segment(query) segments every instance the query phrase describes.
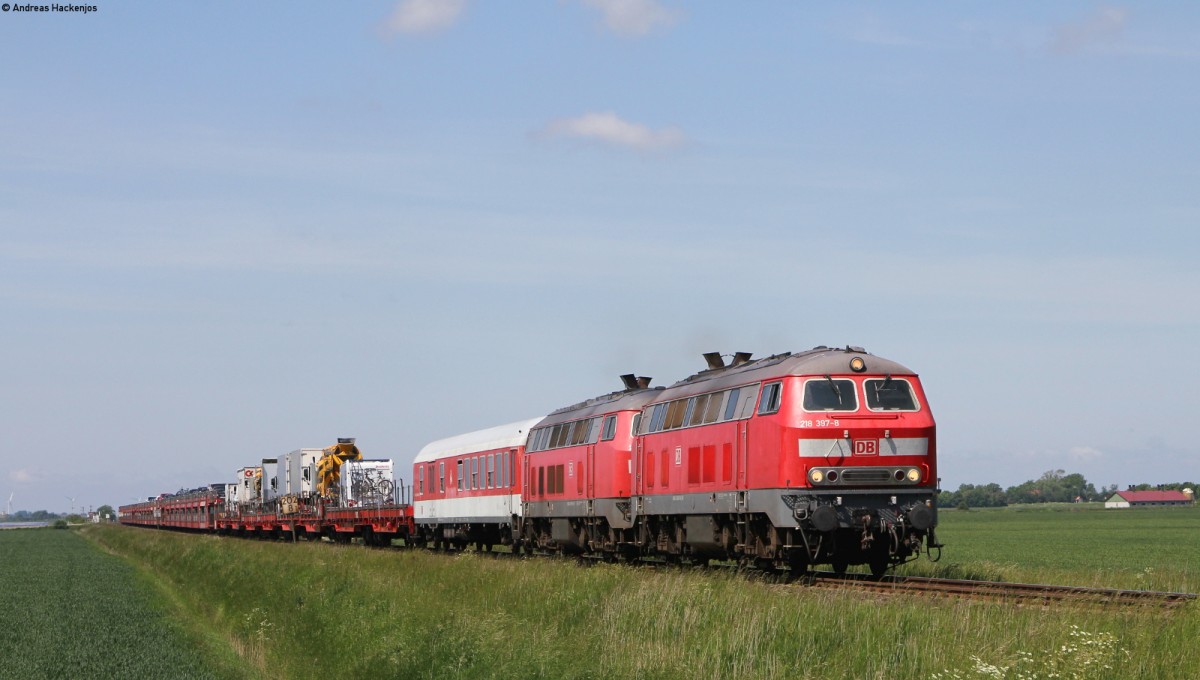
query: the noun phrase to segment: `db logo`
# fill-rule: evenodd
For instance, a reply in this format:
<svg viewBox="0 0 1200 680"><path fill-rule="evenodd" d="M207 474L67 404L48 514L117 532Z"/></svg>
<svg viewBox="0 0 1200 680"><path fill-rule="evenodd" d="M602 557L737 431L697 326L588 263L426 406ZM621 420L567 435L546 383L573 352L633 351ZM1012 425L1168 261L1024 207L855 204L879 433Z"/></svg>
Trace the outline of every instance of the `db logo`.
<svg viewBox="0 0 1200 680"><path fill-rule="evenodd" d="M878 445L877 441L871 440L858 440L853 442L853 455L876 455L878 452Z"/></svg>

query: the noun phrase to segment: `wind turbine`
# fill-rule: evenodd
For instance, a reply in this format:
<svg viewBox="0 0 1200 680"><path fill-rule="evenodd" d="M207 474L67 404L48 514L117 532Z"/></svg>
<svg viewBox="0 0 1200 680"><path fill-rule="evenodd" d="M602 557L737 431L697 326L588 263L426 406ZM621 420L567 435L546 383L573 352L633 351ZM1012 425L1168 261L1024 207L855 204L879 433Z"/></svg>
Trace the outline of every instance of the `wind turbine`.
<svg viewBox="0 0 1200 680"><path fill-rule="evenodd" d="M70 502L71 503L70 508L70 514L74 514L74 506L75 498L67 496L65 496Z"/></svg>
<svg viewBox="0 0 1200 680"><path fill-rule="evenodd" d="M15 492L11 492L9 498L7 502L7 507L6 516L11 517L12 513L12 503Z"/></svg>

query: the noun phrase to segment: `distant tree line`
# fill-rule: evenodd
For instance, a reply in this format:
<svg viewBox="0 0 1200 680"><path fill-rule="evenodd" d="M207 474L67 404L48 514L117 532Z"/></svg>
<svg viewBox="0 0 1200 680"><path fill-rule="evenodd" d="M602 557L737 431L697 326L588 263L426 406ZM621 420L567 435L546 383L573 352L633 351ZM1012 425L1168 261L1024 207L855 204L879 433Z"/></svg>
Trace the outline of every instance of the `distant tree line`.
<svg viewBox="0 0 1200 680"><path fill-rule="evenodd" d="M942 507L1000 507L1012 504L1058 502L1085 502L1105 500L1118 490L1118 485L1097 488L1078 473L1067 474L1063 469L1047 471L1039 478L1005 489L995 482L983 485L961 484L957 491L942 491L937 504ZM1191 482L1154 485L1146 484L1133 485L1126 488L1137 491L1154 490L1181 490L1185 488L1198 488Z"/></svg>
<svg viewBox="0 0 1200 680"><path fill-rule="evenodd" d="M35 522L48 521L65 518L67 516L43 510L33 511L19 510L6 517L8 521L19 522Z"/></svg>
<svg viewBox="0 0 1200 680"><path fill-rule="evenodd" d="M81 513L63 514L55 513L44 510L32 511L20 510L14 512L10 515L5 516L0 513L4 521L11 522L52 522L56 520L64 520L72 524L81 523L87 520L87 516ZM102 519L110 517L115 521L117 512L109 505L102 505L96 511Z"/></svg>

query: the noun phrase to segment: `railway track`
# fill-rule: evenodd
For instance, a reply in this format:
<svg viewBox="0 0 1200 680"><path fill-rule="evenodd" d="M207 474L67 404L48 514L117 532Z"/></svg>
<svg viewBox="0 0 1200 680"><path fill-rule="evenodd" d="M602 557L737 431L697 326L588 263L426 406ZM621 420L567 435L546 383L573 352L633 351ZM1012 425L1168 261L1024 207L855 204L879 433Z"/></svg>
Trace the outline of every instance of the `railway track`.
<svg viewBox="0 0 1200 680"><path fill-rule="evenodd" d="M814 572L808 576L810 586L831 589L851 589L894 594L904 593L931 596L941 596L1035 604L1074 602L1090 604L1124 606L1149 606L1169 608L1180 607L1196 600L1198 596L1190 593L1132 590L949 579L903 576L886 576L878 581L864 575L851 574L840 576L831 572Z"/></svg>

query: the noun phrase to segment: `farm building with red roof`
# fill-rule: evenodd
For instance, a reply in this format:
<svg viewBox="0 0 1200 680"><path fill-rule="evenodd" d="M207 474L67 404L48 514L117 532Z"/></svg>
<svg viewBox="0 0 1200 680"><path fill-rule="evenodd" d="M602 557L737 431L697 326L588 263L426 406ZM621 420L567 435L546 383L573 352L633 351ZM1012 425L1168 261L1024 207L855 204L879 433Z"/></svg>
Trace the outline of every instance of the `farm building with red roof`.
<svg viewBox="0 0 1200 680"><path fill-rule="evenodd" d="M1158 506L1185 506L1194 504L1194 493L1190 488L1182 491L1117 491L1105 501L1105 508L1120 508Z"/></svg>

